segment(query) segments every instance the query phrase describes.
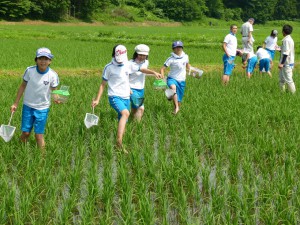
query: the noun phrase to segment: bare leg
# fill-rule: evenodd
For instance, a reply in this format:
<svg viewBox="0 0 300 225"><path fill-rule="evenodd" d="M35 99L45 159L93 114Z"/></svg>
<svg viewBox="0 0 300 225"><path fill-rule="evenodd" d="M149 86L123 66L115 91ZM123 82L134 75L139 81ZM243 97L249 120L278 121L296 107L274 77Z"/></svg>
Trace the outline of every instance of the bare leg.
<svg viewBox="0 0 300 225"><path fill-rule="evenodd" d="M228 84L229 80L229 76L227 75L223 75L222 78L222 84L226 86Z"/></svg>
<svg viewBox="0 0 300 225"><path fill-rule="evenodd" d="M38 148L41 149L41 150L44 155L45 151L45 146L44 135L42 134L35 134L35 138L37 143Z"/></svg>
<svg viewBox="0 0 300 225"><path fill-rule="evenodd" d="M27 143L28 139L30 135L30 132L25 132L23 131L20 138L21 140L22 141L20 142Z"/></svg>
<svg viewBox="0 0 300 225"><path fill-rule="evenodd" d="M137 109L132 109L132 112L134 119L138 121L139 122L141 121L144 111L144 106L142 106Z"/></svg>
<svg viewBox="0 0 300 225"><path fill-rule="evenodd" d="M267 72L270 78L272 78L272 75L270 71Z"/></svg>
<svg viewBox="0 0 300 225"><path fill-rule="evenodd" d="M171 85L170 87L174 92L175 93L173 97L174 109L173 113L176 114L179 112L178 95L177 97L176 91L176 87L175 85Z"/></svg>
<svg viewBox="0 0 300 225"><path fill-rule="evenodd" d="M119 121L117 135L117 146L120 148L122 148L125 153L129 153L124 149L123 149L123 145L122 142L123 136L125 133L125 129L127 121L129 117L130 113L127 109L126 109L121 112L122 115Z"/></svg>

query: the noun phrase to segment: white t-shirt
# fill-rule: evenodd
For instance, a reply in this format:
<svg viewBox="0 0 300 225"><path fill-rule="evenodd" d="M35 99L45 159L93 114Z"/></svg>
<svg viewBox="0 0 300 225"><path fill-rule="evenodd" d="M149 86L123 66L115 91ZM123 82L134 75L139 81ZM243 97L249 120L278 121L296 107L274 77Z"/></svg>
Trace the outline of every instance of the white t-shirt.
<svg viewBox="0 0 300 225"><path fill-rule="evenodd" d="M130 95L129 74L132 72L130 63L128 61L124 64L119 64L113 59L110 63L105 66L103 72L102 77L108 84L108 96L117 96L125 99L129 99Z"/></svg>
<svg viewBox="0 0 300 225"><path fill-rule="evenodd" d="M268 36L265 40L264 43L266 44L266 48L270 50L275 50L275 49L277 45L277 37Z"/></svg>
<svg viewBox="0 0 300 225"><path fill-rule="evenodd" d="M290 35L286 35L282 41L281 51L281 55L280 61L281 63L283 55L287 55L288 56L286 60L284 65L286 65L293 64L294 62L294 42L291 36Z"/></svg>
<svg viewBox="0 0 300 225"><path fill-rule="evenodd" d="M244 23L241 28L241 33L243 37L248 37L249 33L249 32L253 32L253 25L248 21Z"/></svg>
<svg viewBox="0 0 300 225"><path fill-rule="evenodd" d="M140 68L145 68L147 69L149 65L149 61L147 60L146 60L143 62L139 63L135 62L133 59L128 62L131 64L131 70L137 72L130 73L129 77L130 87L130 88L139 89L144 89L145 83L145 74L141 72L140 73Z"/></svg>
<svg viewBox="0 0 300 225"><path fill-rule="evenodd" d="M236 56L237 44L237 40L236 36L231 33L230 33L226 35L223 42L226 43L226 47L227 51L230 56Z"/></svg>
<svg viewBox="0 0 300 225"><path fill-rule="evenodd" d="M258 60L264 59L267 58L271 59L270 55L267 50L266 50L263 48L259 48L256 53L256 54L258 58Z"/></svg>
<svg viewBox="0 0 300 225"><path fill-rule="evenodd" d="M166 67L170 67L170 71L168 75L168 77L172 78L178 81L185 81L186 79L186 66L189 62L189 58L188 55L183 52L182 52L181 56L176 55L175 53L171 53L171 57L170 57L165 61L164 66Z"/></svg>
<svg viewBox="0 0 300 225"><path fill-rule="evenodd" d="M59 84L59 79L57 73L49 67L47 69L45 72L39 72L37 66L32 66L27 68L23 76L23 80L27 83L24 94L24 98L23 103L28 106L35 109L40 110L49 108L51 103L51 87L54 88L58 86Z"/></svg>

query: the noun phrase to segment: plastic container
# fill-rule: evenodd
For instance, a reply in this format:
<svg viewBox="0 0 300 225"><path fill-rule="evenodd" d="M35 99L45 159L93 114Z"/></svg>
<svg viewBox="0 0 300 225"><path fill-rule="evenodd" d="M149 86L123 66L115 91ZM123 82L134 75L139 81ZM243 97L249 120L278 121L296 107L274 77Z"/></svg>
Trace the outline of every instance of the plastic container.
<svg viewBox="0 0 300 225"><path fill-rule="evenodd" d="M163 90L167 88L167 84L165 80L161 79L156 79L153 84L154 89L160 90L161 89Z"/></svg>
<svg viewBox="0 0 300 225"><path fill-rule="evenodd" d="M67 102L70 95L69 91L67 90L69 90L69 86L60 86L62 87L58 90L56 90L52 91L52 95L54 100L57 101L58 101L62 103L66 103Z"/></svg>
<svg viewBox="0 0 300 225"><path fill-rule="evenodd" d="M201 78L203 74L203 70L193 67L190 67L189 75L190 75L196 78Z"/></svg>
<svg viewBox="0 0 300 225"><path fill-rule="evenodd" d="M166 89L165 92L165 94L168 100L172 100L173 96L175 95L175 91L171 89Z"/></svg>

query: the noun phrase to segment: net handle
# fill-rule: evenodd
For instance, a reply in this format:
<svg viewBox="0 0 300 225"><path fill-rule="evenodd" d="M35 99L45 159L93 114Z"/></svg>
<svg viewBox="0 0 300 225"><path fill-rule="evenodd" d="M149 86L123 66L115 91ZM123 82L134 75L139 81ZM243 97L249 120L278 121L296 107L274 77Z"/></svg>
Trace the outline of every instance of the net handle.
<svg viewBox="0 0 300 225"><path fill-rule="evenodd" d="M10 126L10 125L14 112L11 112L11 114L8 125Z"/></svg>

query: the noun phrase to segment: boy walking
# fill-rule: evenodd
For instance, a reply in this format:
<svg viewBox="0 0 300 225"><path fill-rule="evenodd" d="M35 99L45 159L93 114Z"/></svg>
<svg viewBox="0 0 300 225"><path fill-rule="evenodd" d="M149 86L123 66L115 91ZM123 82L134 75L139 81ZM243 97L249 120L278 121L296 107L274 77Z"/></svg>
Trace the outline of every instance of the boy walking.
<svg viewBox="0 0 300 225"><path fill-rule="evenodd" d="M292 30L293 32L293 27L287 24L283 26L282 31L284 38L282 41L280 61L278 67L280 69L279 78L279 82L280 88L283 92L285 89L285 84L287 84L288 88L288 89L291 93L295 93L296 89L293 79L294 56L294 42L291 36Z"/></svg>
<svg viewBox="0 0 300 225"><path fill-rule="evenodd" d="M35 59L36 65L28 67L25 72L23 76L23 81L18 90L16 99L14 103L11 107L11 112L15 112L21 98L24 92L23 106L22 113L22 123L21 128L22 132L21 137L21 141L25 143L27 142L31 132L31 131L34 126L35 137L37 144L40 149L45 149L44 133L45 127L47 121L49 109L51 102L51 91L55 89L59 83L59 79L57 73L49 67L53 56L48 48L43 47L37 50Z"/></svg>

